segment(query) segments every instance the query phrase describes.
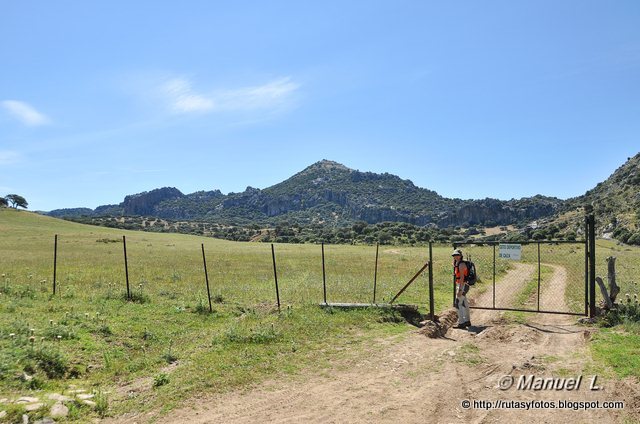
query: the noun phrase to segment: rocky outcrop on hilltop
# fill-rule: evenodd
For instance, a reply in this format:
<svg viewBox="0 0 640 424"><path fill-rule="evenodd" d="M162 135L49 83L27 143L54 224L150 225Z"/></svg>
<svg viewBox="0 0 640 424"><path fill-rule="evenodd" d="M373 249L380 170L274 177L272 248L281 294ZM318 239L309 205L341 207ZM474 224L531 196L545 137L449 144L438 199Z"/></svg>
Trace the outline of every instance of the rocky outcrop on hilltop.
<svg viewBox="0 0 640 424"><path fill-rule="evenodd" d="M421 226L427 225L452 226L484 225L488 226L521 223L554 214L561 204L561 200L542 196L506 201L494 199L472 200L448 199L431 190L417 187L410 181L388 173L360 172L333 161L323 160L308 167L284 181L264 189L249 187L241 193L222 194L219 190L198 192L185 195L176 188L167 187L124 197L121 205L109 205L97 208L92 215L104 215L153 216L166 219L183 220L200 220L223 223L272 225L284 221L303 224L348 225L361 220L370 224L388 221L409 223ZM51 211L56 216L76 214L75 210ZM83 209L80 213L88 215L92 211Z"/></svg>

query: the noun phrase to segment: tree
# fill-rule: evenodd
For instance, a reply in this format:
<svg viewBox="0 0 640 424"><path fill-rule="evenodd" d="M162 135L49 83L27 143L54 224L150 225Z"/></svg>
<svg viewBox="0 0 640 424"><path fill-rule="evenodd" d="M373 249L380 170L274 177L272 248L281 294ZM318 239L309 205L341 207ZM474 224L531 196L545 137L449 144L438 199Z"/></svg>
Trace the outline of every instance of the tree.
<svg viewBox="0 0 640 424"><path fill-rule="evenodd" d="M358 221L352 225L352 230L357 234L361 234L368 224L366 222L362 221Z"/></svg>
<svg viewBox="0 0 640 424"><path fill-rule="evenodd" d="M640 245L640 231L638 231L632 235L628 238L627 243L633 245Z"/></svg>
<svg viewBox="0 0 640 424"><path fill-rule="evenodd" d="M0 197L0 207L6 207L8 206L8 202L6 198L2 197Z"/></svg>
<svg viewBox="0 0 640 424"><path fill-rule="evenodd" d="M9 202L11 202L11 206L14 208L23 207L21 208L27 209L28 205L28 203L25 198L19 195L15 194L10 194L5 197L5 199Z"/></svg>
<svg viewBox="0 0 640 424"><path fill-rule="evenodd" d="M548 238L548 236L547 232L543 229L539 229L539 230L534 231L531 237L534 239L532 240L543 240L546 238Z"/></svg>
<svg viewBox="0 0 640 424"><path fill-rule="evenodd" d="M383 245L387 244L391 244L392 240L393 242L393 237L390 232L386 229L381 231L380 231L378 235L378 239L379 243Z"/></svg>

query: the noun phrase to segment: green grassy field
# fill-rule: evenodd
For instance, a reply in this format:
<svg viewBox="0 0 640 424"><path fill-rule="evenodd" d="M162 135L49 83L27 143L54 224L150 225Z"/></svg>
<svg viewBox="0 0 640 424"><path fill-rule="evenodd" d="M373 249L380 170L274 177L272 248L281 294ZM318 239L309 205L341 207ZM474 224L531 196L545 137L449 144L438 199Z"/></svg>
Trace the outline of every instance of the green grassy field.
<svg viewBox="0 0 640 424"><path fill-rule="evenodd" d="M277 312L270 245L258 243L240 243L186 235L131 232L78 224L6 208L0 210L0 398L65 391L72 385L102 394L96 410L77 405L71 411L70 420L84 421L91 416L157 409L169 410L185 399L200 393L221 392L257 383L267 378L280 378L304 368L322 369L350 352L377 349L376 339L393 334L406 334L411 327L398 315L378 310L323 310L317 306L323 299L320 245L275 244L282 313ZM329 245L325 246L327 281L328 302L372 302L375 246ZM427 247L380 246L377 288L377 302L389 301L429 258ZM436 312L451 306L451 245L436 245L433 250ZM638 260L640 250L598 241L598 275L606 275L605 256L619 255L619 280L624 292L633 290L633 260ZM424 314L428 303L428 280L425 272L397 301L419 305ZM486 290L492 282L492 258L470 247L465 253L471 253L482 280L473 290ZM200 244L205 245L214 312L209 314ZM130 288L135 301L126 301L122 235L127 237ZM58 234L57 294L52 297L53 249L54 234ZM509 267L508 261L497 262L497 283Z"/></svg>
<svg viewBox="0 0 640 424"><path fill-rule="evenodd" d="M223 391L305 367L328 365L334 355L341 355L345 345L369 344L374 349L376 336L407 332L408 326L400 316L379 311L324 311L316 305L323 300L321 250L319 245L275 245L282 312L277 314L271 251L269 244L232 242L186 235L131 232L77 224L20 211L1 209L0 220L0 398L39 392L60 392L72 385L106 393L109 415L161 407L168 409L195 393ZM375 246L325 246L328 302L372 302ZM376 301L386 302L417 272L428 258L428 249L380 246ZM434 248L436 309L443 310L450 301L450 245ZM425 313L429 298L426 272L397 301L418 304ZM200 244L205 245L214 312L209 314ZM126 235L131 293L136 301L126 301L122 235ZM58 234L57 295L52 295L53 249L54 234ZM125 392L124 387L156 383L154 389ZM87 409L74 412L77 418L97 413ZM21 378L24 372L33 377L29 382Z"/></svg>

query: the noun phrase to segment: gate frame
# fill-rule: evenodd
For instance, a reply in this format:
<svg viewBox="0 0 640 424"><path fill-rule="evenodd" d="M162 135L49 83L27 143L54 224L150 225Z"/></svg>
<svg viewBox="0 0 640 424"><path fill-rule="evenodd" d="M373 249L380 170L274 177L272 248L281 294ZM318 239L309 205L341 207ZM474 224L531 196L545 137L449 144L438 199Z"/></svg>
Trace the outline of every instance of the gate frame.
<svg viewBox="0 0 640 424"><path fill-rule="evenodd" d="M539 313L594 317L596 313L595 302L595 218L593 214L589 214L585 216L586 239L580 240L530 240L513 243L525 245L538 245L538 283L537 310L527 309L500 307L495 307L496 293L496 246L505 243L504 241L488 241L468 240L452 242L454 249L465 245L486 245L493 246L493 272L492 279L493 307L474 306L470 306L471 309L496 310ZM540 310L540 287L541 283L540 272L540 244L583 244L585 249L585 286L584 295L585 309L584 313ZM453 304L455 304L456 291L455 274L453 277Z"/></svg>

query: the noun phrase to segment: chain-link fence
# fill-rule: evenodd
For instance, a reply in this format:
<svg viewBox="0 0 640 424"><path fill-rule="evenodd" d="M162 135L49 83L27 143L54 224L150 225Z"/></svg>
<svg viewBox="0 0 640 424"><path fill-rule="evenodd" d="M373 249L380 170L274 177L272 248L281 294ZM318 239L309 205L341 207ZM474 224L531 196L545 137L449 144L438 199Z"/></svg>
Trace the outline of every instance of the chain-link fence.
<svg viewBox="0 0 640 424"><path fill-rule="evenodd" d="M463 250L464 258L473 262L477 270L478 282L473 288L469 296L472 300L472 307L478 308L571 314L582 315L586 313L586 243L582 242L539 241L508 244L494 242L484 243L456 243L454 246Z"/></svg>

